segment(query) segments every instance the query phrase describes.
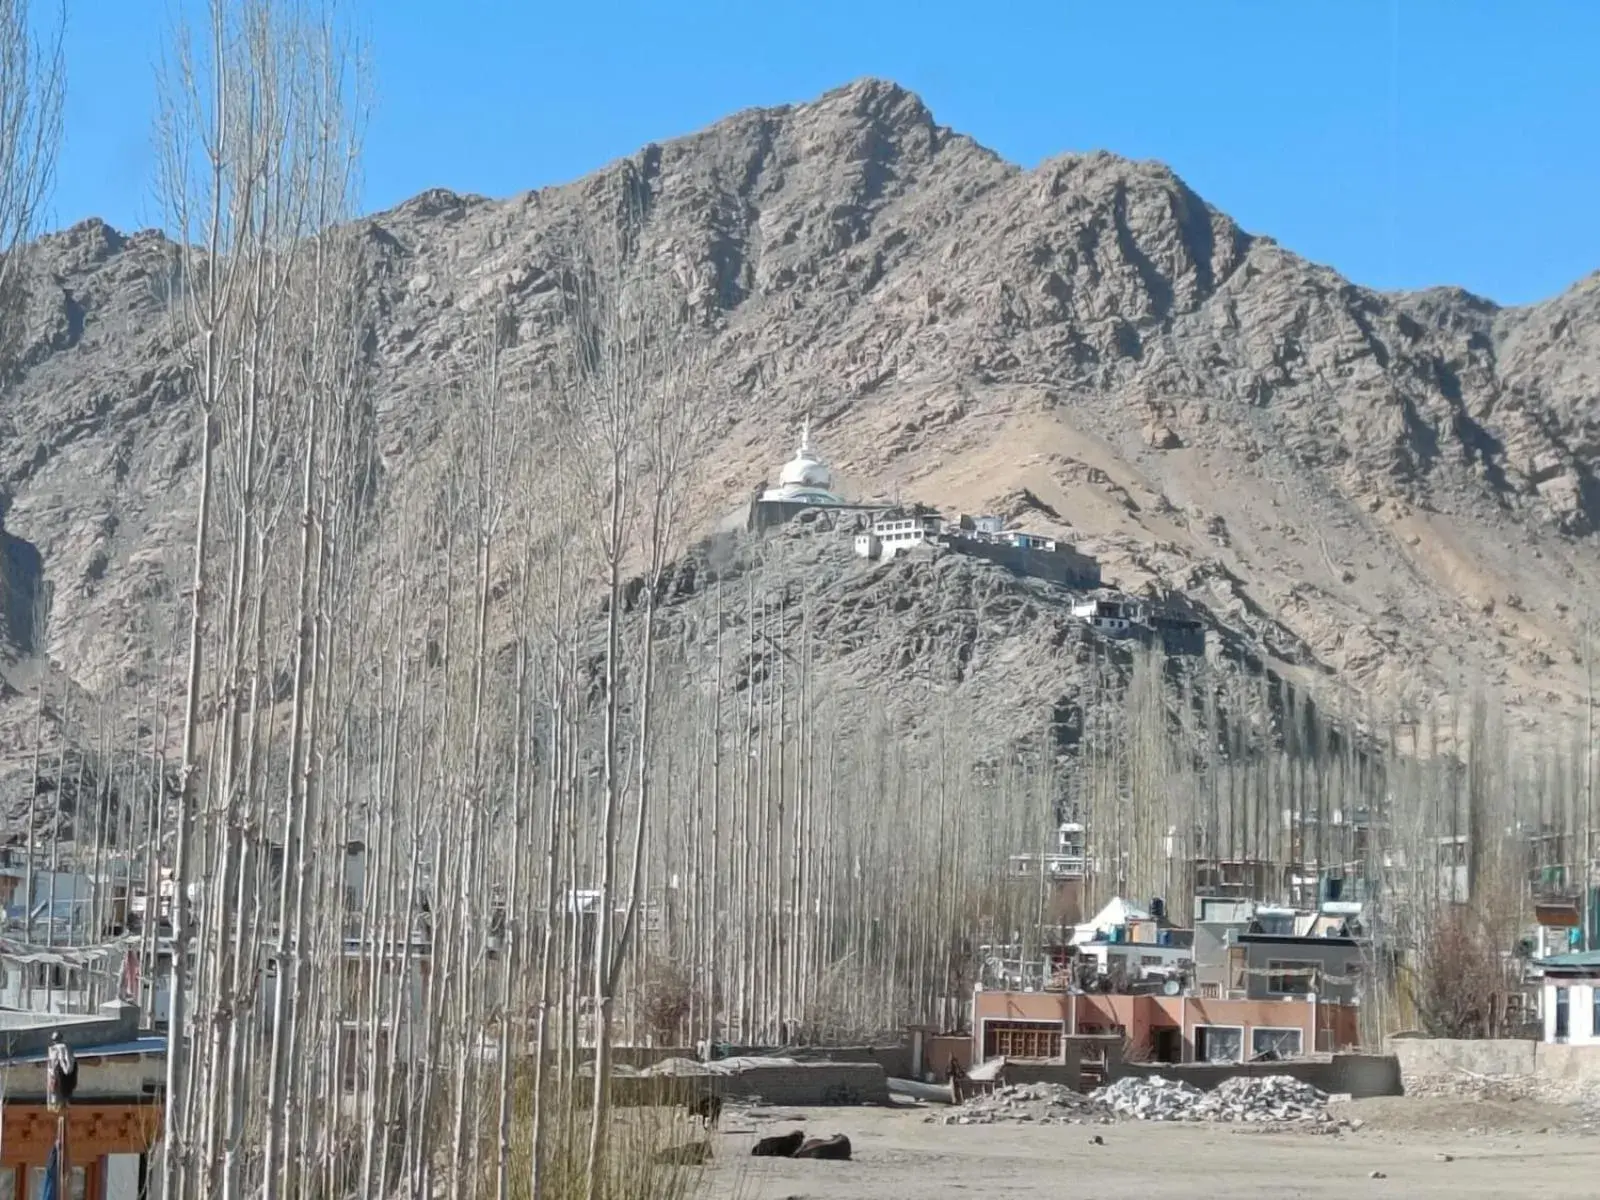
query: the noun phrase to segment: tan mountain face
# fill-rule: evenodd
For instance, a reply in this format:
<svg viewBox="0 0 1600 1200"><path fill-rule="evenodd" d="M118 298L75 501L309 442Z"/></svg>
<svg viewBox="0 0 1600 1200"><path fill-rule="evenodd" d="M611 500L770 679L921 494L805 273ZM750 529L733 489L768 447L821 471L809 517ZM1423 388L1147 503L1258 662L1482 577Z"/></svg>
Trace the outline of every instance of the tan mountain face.
<svg viewBox="0 0 1600 1200"><path fill-rule="evenodd" d="M1600 280L1533 308L1508 311L1458 291L1374 294L1237 227L1163 167L1099 153L1061 157L1025 172L936 123L915 95L869 80L792 108L747 112L617 164L647 212L647 250L670 261L708 335L704 397L715 423L692 480L694 527L707 531L788 457L803 414L846 495L912 497L948 510L1007 511L1032 528L1071 534L1124 589L1178 588L1287 673L1310 684L1392 699L1481 684L1500 691L1525 719L1574 710L1586 607L1600 577L1600 487L1593 474L1600 437ZM44 648L78 688L148 697L164 675L180 620L195 491L195 424L163 302L170 249L152 232L126 236L91 222L44 241L23 370L0 394L1 565L14 599L38 568L53 592ZM499 201L432 191L367 221L386 494L428 468L449 379L459 371L475 310L493 298L516 320L518 370L552 356L567 236L602 190L595 179ZM26 727L31 614L15 599L0 606L0 725ZM997 647L990 671L1011 670Z"/></svg>

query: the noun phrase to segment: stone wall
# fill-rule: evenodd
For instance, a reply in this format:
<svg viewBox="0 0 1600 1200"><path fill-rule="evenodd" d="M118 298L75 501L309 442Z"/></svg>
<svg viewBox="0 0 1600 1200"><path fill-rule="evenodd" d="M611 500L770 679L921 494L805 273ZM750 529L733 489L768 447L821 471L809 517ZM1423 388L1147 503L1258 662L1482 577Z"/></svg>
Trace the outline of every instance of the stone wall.
<svg viewBox="0 0 1600 1200"><path fill-rule="evenodd" d="M751 1066L725 1074L661 1077L616 1077L613 1081L612 1102L620 1106L671 1104L703 1091L716 1093L727 1099L760 1099L768 1103L799 1106L888 1104L890 1100L885 1071L875 1063L810 1062Z"/></svg>
<svg viewBox="0 0 1600 1200"><path fill-rule="evenodd" d="M953 550L995 563L1021 575L1042 579L1079 590L1093 590L1100 587L1102 582L1100 565L1096 559L1073 548L1061 547L1054 551L1018 547L1008 544L967 536L955 530L946 530L945 542Z"/></svg>

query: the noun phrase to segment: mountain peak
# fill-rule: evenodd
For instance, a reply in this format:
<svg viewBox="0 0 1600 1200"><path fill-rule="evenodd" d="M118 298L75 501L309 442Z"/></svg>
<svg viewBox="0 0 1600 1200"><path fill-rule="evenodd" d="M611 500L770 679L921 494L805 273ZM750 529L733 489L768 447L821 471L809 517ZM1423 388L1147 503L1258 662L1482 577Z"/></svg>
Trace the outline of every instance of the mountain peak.
<svg viewBox="0 0 1600 1200"><path fill-rule="evenodd" d="M448 404L473 337L474 307L491 299L516 327L510 370L528 375L559 351L562 264L583 221L616 220L616 174L644 201L639 248L669 267L694 315L711 434L693 480L695 521L708 528L792 451L792 431L809 412L848 495L906 497L977 513L1025 491L1101 554L1119 585L1179 588L1235 629L1239 646L1362 691L1406 687L1452 656L1534 701L1571 682L1576 619L1554 599L1600 586L1594 402L1600 371L1600 296L1591 282L1542 307L1501 314L1458 293L1384 297L1246 235L1163 164L1096 151L1051 157L1027 172L939 125L920 97L888 79L862 78L800 105L738 113L701 132L653 145L588 179L500 202L434 189L369 220L404 248L367 279L386 483L399 496L448 455ZM59 653L85 685L159 685L161 656L125 647L166 645L171 630L133 628L188 518L172 512L193 460L193 421L170 339L156 336L165 257L121 252L103 227L82 225L46 256L27 364L0 413L0 489L16 497L7 527L39 548L60 627L81 631ZM85 533L87 511L104 514L103 532Z"/></svg>
<svg viewBox="0 0 1600 1200"><path fill-rule="evenodd" d="M932 114L920 96L892 80L867 75L824 93L809 104L819 106L825 106L840 102L847 102L864 115L881 115L902 112L913 117L931 121Z"/></svg>

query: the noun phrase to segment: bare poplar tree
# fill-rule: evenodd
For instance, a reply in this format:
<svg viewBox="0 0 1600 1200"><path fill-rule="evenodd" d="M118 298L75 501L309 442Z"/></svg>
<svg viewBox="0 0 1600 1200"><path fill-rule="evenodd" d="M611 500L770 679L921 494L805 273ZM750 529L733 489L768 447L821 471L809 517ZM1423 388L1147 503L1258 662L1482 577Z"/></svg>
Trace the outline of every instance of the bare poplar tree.
<svg viewBox="0 0 1600 1200"><path fill-rule="evenodd" d="M327 600L311 583L326 579L330 509L320 456L349 416L354 317L345 301L355 281L335 227L352 212L354 143L349 46L331 20L304 5L256 0L212 0L198 30L180 24L162 82L162 190L178 260L172 310L188 359L198 418L197 505L173 861L174 901L164 1183L168 1197L212 1190L219 1165L224 1195L235 1190L247 1103L243 1035L235 1030L242 988L254 988L253 952L235 939L266 928L244 912L260 902L243 853L245 829L260 825L267 758L259 750L261 678L269 667L269 571L277 570L276 521L290 495L299 492L298 603L290 614L297 631L280 893L265 1157L261 1187L272 1196L285 1168L286 1042L294 1037L296 983L304 979L307 933L306 783L314 771L314 678L312 606ZM204 1044L193 1035L205 1004L213 1037ZM202 729L202 705L214 699L212 732ZM230 1150L220 1165L213 1153L223 1140Z"/></svg>
<svg viewBox="0 0 1600 1200"><path fill-rule="evenodd" d="M29 0L0 0L0 384L8 373L22 337L21 321L26 295L26 243L38 230L41 214L52 185L60 140L65 80L62 53L64 18L50 37L41 41L34 28L34 7Z"/></svg>
<svg viewBox="0 0 1600 1200"><path fill-rule="evenodd" d="M605 638L600 759L603 796L597 869L597 906L593 972L596 1054L588 1160L590 1200L600 1194L607 1122L612 1024L619 985L630 956L642 895L652 776L657 594L678 535L683 497L680 470L692 445L694 408L680 385L683 376L681 314L654 264L641 260L642 213L635 200L632 174L625 169L617 180L621 194L611 225L582 238L571 274L573 286L568 318L571 352L565 380L565 430L571 446L568 458L581 494L597 515L592 525L597 555L604 568ZM645 571L638 583L644 614L633 682L629 686L623 619L627 567L642 558ZM629 801L628 762L633 766L631 854L626 890L618 889L619 853Z"/></svg>

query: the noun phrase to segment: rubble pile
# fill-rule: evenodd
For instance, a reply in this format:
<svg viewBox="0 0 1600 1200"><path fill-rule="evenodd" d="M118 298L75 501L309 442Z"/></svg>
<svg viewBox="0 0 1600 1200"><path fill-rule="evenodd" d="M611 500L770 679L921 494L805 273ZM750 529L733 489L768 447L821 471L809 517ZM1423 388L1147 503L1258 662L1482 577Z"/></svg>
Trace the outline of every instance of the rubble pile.
<svg viewBox="0 0 1600 1200"><path fill-rule="evenodd" d="M1201 1090L1184 1082L1154 1076L1149 1078L1125 1077L1093 1093L1094 1101L1119 1116L1138 1120L1161 1121L1195 1120L1196 1109L1206 1096Z"/></svg>
<svg viewBox="0 0 1600 1200"><path fill-rule="evenodd" d="M1063 1124L1109 1124L1113 1119L1092 1098L1064 1085L1049 1083L1003 1085L990 1093L975 1096L940 1116L930 1116L925 1120L945 1124L975 1125L1016 1122L1044 1125Z"/></svg>
<svg viewBox="0 0 1600 1200"><path fill-rule="evenodd" d="M1203 1119L1256 1123L1267 1122L1321 1122L1331 1119L1327 1108L1329 1096L1305 1081L1282 1075L1252 1078L1243 1076L1227 1079L1205 1096L1201 1106Z"/></svg>
<svg viewBox="0 0 1600 1200"><path fill-rule="evenodd" d="M1045 1124L1109 1124L1118 1118L1146 1121L1208 1121L1256 1124L1324 1124L1333 1120L1327 1109L1328 1096L1306 1082L1285 1075L1230 1078L1208 1093L1188 1083L1159 1076L1145 1078L1127 1077L1086 1096L1060 1084L1042 1083L1001 1086L988 1094L975 1096L941 1116L926 1119L948 1124L973 1125L1015 1122Z"/></svg>
<svg viewBox="0 0 1600 1200"><path fill-rule="evenodd" d="M1226 1080L1209 1093L1183 1082L1158 1076L1146 1078L1125 1077L1093 1094L1094 1101L1117 1115L1131 1119L1153 1121L1207 1121L1280 1124L1330 1121L1327 1095L1306 1082L1282 1075L1255 1077L1238 1076Z"/></svg>
<svg viewBox="0 0 1600 1200"><path fill-rule="evenodd" d="M1524 1075L1488 1075L1462 1071L1451 1075L1407 1075L1404 1086L1405 1096L1412 1098L1455 1099L1512 1104L1544 1104L1566 1106L1577 1111L1577 1132L1600 1133L1600 1085L1586 1081L1547 1079Z"/></svg>

